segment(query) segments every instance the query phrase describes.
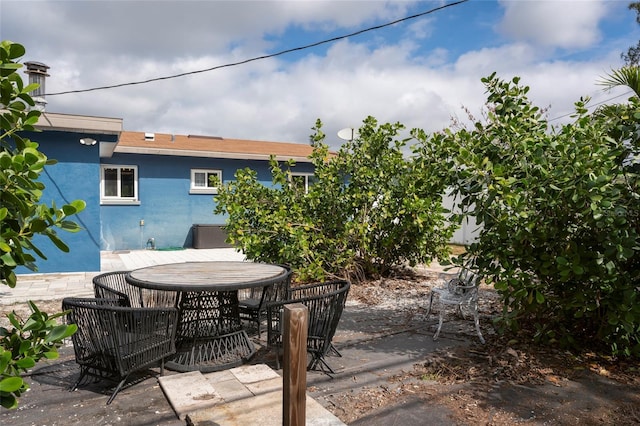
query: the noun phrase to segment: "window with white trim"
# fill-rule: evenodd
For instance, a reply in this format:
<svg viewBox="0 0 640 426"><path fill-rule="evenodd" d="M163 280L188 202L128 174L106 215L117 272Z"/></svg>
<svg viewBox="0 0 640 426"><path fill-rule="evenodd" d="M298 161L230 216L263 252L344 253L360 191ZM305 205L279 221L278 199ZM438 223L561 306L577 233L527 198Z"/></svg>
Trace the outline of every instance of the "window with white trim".
<svg viewBox="0 0 640 426"><path fill-rule="evenodd" d="M138 203L138 171L136 166L108 165L101 165L101 182L100 180L101 202L104 204L121 204Z"/></svg>
<svg viewBox="0 0 640 426"><path fill-rule="evenodd" d="M313 173L291 173L291 185L305 190L304 191L306 194L308 191L310 186L316 183L317 179Z"/></svg>
<svg viewBox="0 0 640 426"><path fill-rule="evenodd" d="M191 169L191 174L190 193L195 194L218 194L218 184L222 182L222 170L196 169Z"/></svg>

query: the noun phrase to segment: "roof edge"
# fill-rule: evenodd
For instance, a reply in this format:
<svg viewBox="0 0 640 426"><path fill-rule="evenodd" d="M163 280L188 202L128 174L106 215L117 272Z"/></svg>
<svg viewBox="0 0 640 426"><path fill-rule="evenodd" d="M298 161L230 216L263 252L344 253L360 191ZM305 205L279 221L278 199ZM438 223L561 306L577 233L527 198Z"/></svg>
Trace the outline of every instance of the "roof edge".
<svg viewBox="0 0 640 426"><path fill-rule="evenodd" d="M114 151L116 153L146 154L155 155L180 156L218 158L246 160L269 160L271 155L265 154L260 154L241 152L228 152L212 151L190 150L158 148L151 147L147 148L141 147L130 147L117 145ZM275 155L278 161L285 161L292 159L298 162L305 162L312 163L308 157L298 156Z"/></svg>
<svg viewBox="0 0 640 426"><path fill-rule="evenodd" d="M67 114L43 112L34 127L45 130L51 130L105 134L119 135L123 130L123 119L119 118L114 118L90 116L84 116Z"/></svg>

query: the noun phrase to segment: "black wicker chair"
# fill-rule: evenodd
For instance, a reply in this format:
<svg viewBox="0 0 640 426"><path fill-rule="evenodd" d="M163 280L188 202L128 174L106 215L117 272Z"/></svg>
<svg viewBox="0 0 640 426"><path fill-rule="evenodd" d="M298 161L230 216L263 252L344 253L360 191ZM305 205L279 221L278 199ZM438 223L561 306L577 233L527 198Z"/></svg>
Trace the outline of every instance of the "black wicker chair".
<svg viewBox="0 0 640 426"><path fill-rule="evenodd" d="M67 316L67 323L78 325L78 330L72 337L76 361L81 367L80 377L70 390L76 390L87 375L114 381L118 384L106 404L110 404L126 382L131 373L147 369L159 363L161 376L164 372L164 358L175 353L175 337L178 312L176 308L137 308L117 306L121 301L114 299L79 298L64 298L61 309L70 311Z"/></svg>
<svg viewBox="0 0 640 426"><path fill-rule="evenodd" d="M288 272L283 280L264 287L259 287L240 290L238 295L239 299L239 312L241 320L255 323L258 337L260 339L262 330L261 326L262 322L266 317L268 303L287 300L289 296L292 272L290 267L286 265L278 265L285 268Z"/></svg>
<svg viewBox="0 0 640 426"><path fill-rule="evenodd" d="M128 271L114 271L100 274L93 278L94 293L96 298L109 299L115 299L119 300L122 306L135 307L171 307L176 306L177 296L176 292L139 288L128 283L125 278Z"/></svg>
<svg viewBox="0 0 640 426"><path fill-rule="evenodd" d="M325 356L332 352L339 354L332 344L332 340L334 336L345 305L350 285L346 280L336 280L291 288L289 300L267 303L267 325L268 329L267 346L276 348L276 369L280 368L279 363L280 349L283 345L282 336L283 329L282 318L283 307L285 304L300 303L306 306L309 312L309 317L307 343L307 351L311 356L307 369L312 370L319 369L327 374L336 372L325 362Z"/></svg>

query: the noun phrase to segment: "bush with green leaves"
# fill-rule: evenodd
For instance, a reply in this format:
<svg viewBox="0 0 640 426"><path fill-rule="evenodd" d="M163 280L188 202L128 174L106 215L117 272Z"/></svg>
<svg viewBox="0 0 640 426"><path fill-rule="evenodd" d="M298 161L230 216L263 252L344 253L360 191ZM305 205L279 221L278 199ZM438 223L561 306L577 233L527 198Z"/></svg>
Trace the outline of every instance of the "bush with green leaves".
<svg viewBox="0 0 640 426"><path fill-rule="evenodd" d="M478 236L459 261L472 263L486 280L494 284L504 303L500 323L503 330L516 330L525 326L533 326L535 339L569 347L584 346L606 348L617 354L640 355L640 197L633 153L637 154L640 123L640 105L637 98L632 99L622 115L601 113L589 114L584 99L576 103L576 113L572 123L555 128L551 127L541 112L527 97L528 87L520 85L517 77L510 81L502 81L494 74L483 80L488 93L487 123L477 121L471 129L447 130L422 139L422 149L428 157L436 153L446 165L447 174L463 214L473 216L481 227Z"/></svg>
<svg viewBox="0 0 640 426"><path fill-rule="evenodd" d="M59 208L39 203L45 186L38 179L45 166L55 164L54 160L48 158L38 150L38 144L20 135L21 131L33 131L40 115L38 110L32 109L34 102L29 94L37 85L24 86L18 71L23 65L16 61L25 54L25 50L22 45L3 40L0 44L0 186L2 190L0 197L0 281L14 288L16 284L15 268L21 265L36 271L34 253L42 259L47 258L32 241L36 234L46 235L61 251L68 252L70 248L57 236L56 227L73 233L82 229L74 222L67 218L85 209L85 201L77 200Z"/></svg>
<svg viewBox="0 0 640 426"><path fill-rule="evenodd" d="M23 45L3 40L0 44L0 189L0 282L13 288L17 282L15 269L21 265L36 272L35 255L46 260L45 254L33 242L35 235L43 235L49 238L58 249L68 253L69 248L57 235L56 228L77 233L81 228L68 218L86 208L84 201L77 200L58 208L54 203L50 206L40 202L45 186L38 180L45 167L56 163L38 150L38 144L22 136L20 132L33 131L41 112L33 108L34 102L29 94L37 85L29 85L25 87L18 71L23 66L17 61L26 53ZM57 319L62 313L50 316L38 310L33 303L29 302L33 315L23 323L13 314L8 315L13 329L0 328L0 393L1 405L6 408L15 408L18 403L18 398L28 387L22 378L21 373L32 367L41 358L56 358L59 343L75 331L75 326L58 325Z"/></svg>
<svg viewBox="0 0 640 426"><path fill-rule="evenodd" d="M37 362L43 358L50 359L57 359L59 355L57 350L64 339L75 333L77 329L76 325L59 324L58 319L66 313L58 313L50 316L46 313L40 311L33 302L28 302L32 313L25 321L13 312L7 315L13 328L0 327L0 403L2 407L10 409L18 407L18 398L30 387L20 375L35 366Z"/></svg>
<svg viewBox="0 0 640 426"><path fill-rule="evenodd" d="M379 125L373 117L367 117L360 128L357 137L342 146L337 153L330 153L324 142L325 136L319 119L313 129L314 150L310 158L314 166L314 182L306 191L290 179L290 163L281 165L272 159L271 166L273 179L271 188L258 183L255 171L246 169L236 172L236 180L222 186L216 198L216 213L228 214L226 229L231 243L241 248L250 259L291 264L301 279L320 279L330 276L347 276L356 281L372 276L386 275L395 267L406 264L428 263L434 259L448 257L448 242L455 228L447 222L442 204L443 182L430 170L440 166L436 163L417 163L403 154L408 140L399 140L398 135L404 128L400 123Z"/></svg>

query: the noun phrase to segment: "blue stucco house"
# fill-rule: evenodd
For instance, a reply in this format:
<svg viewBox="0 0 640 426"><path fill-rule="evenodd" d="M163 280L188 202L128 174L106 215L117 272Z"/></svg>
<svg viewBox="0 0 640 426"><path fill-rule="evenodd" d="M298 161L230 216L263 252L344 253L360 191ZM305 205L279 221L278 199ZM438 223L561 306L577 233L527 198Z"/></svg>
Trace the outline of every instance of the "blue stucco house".
<svg viewBox="0 0 640 426"><path fill-rule="evenodd" d="M87 208L74 218L84 229L76 234L60 231L59 235L70 247L70 253L61 253L44 237L35 241L48 258L36 261L39 273L91 271L100 271L100 251L131 250L149 248L191 247L208 248L210 233L220 233L220 226L225 223L225 216L214 215L216 187L212 187L208 178L216 174L223 182L234 179L236 170L248 167L257 171L259 181L271 186L269 159L272 154L280 161L295 159L294 176L307 183L313 174L313 166L308 158L314 148L305 144L244 140L192 135L179 135L124 131L122 119L73 115L44 112L36 126L39 131L26 135L40 144L40 148L48 157L58 160L57 164L47 167L41 178L46 187L41 202L60 205L78 199L86 200ZM21 267L16 273L32 272Z"/></svg>

